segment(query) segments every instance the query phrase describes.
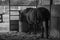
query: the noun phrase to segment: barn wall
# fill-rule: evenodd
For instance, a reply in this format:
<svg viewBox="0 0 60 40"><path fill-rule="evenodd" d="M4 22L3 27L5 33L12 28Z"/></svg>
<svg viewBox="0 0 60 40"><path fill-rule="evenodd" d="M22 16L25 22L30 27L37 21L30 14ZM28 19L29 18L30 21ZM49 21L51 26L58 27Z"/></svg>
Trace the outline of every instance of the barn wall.
<svg viewBox="0 0 60 40"><path fill-rule="evenodd" d="M18 8L19 10L18 6L10 6L10 31L19 31L19 15Z"/></svg>
<svg viewBox="0 0 60 40"><path fill-rule="evenodd" d="M52 6L52 17L53 27L54 27L58 30L60 31L60 5L56 5L58 6Z"/></svg>
<svg viewBox="0 0 60 40"><path fill-rule="evenodd" d="M0 6L0 14L3 14L2 16L3 16L3 22L2 23L0 23L0 32L8 32L9 31L9 6ZM4 14L3 13L4 13Z"/></svg>

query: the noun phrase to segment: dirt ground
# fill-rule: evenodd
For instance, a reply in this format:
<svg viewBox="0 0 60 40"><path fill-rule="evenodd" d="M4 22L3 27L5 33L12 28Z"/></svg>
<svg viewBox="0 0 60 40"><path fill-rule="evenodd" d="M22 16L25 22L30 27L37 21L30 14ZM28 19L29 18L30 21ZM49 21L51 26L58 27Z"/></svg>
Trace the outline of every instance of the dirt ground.
<svg viewBox="0 0 60 40"><path fill-rule="evenodd" d="M45 38L41 38L41 35L40 34L36 35L23 33L11 32L7 32L9 33L0 33L0 40L60 40L56 38L54 39L55 38L50 39L52 38L49 39Z"/></svg>

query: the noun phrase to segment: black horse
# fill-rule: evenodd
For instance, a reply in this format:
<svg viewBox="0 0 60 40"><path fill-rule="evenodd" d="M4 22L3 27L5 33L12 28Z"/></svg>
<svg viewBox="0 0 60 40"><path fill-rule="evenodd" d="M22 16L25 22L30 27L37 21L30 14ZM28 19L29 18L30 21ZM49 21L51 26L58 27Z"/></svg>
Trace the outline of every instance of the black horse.
<svg viewBox="0 0 60 40"><path fill-rule="evenodd" d="M26 29L21 31L26 32L31 32L29 33L34 32L35 33L43 31L41 32L43 33L44 32L43 21L45 21L46 26L45 24L46 29L46 32L48 32L48 22L50 19L50 14L49 10L43 7L38 7L40 8L28 8L24 9L21 13L19 10L19 12L21 16L20 15L20 20L22 23L22 29ZM46 33L47 35L48 38L48 33ZM41 28L42 28L42 29L41 30Z"/></svg>

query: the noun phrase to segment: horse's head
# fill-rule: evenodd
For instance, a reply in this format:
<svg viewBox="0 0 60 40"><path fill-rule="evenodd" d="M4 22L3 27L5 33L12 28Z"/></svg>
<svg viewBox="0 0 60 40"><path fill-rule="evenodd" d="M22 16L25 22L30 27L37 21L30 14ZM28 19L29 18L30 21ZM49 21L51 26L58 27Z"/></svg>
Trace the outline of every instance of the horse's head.
<svg viewBox="0 0 60 40"><path fill-rule="evenodd" d="M27 8L21 11L19 11L21 21L28 21L26 22L31 23L30 20L31 19L30 16L30 12L31 12L33 8Z"/></svg>

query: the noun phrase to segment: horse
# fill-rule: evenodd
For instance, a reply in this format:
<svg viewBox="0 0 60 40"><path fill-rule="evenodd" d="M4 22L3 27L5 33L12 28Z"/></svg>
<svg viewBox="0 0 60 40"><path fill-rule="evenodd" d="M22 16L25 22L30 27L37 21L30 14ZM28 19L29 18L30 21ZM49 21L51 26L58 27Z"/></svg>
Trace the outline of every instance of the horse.
<svg viewBox="0 0 60 40"><path fill-rule="evenodd" d="M45 21L46 26L45 24L46 30L47 33L48 31L48 22L50 19L50 13L48 9L44 7L40 7L36 8L28 8L24 9L21 13L20 12L19 10L20 16L21 14L20 19L20 20L23 24L21 25L24 25L24 23L29 26L25 26L26 30L26 31L24 29L24 32L30 32L30 33L33 32L35 33L43 31L41 32L43 33L44 32L43 21ZM42 28L42 29L41 30L41 28ZM47 34L48 36L48 33Z"/></svg>

